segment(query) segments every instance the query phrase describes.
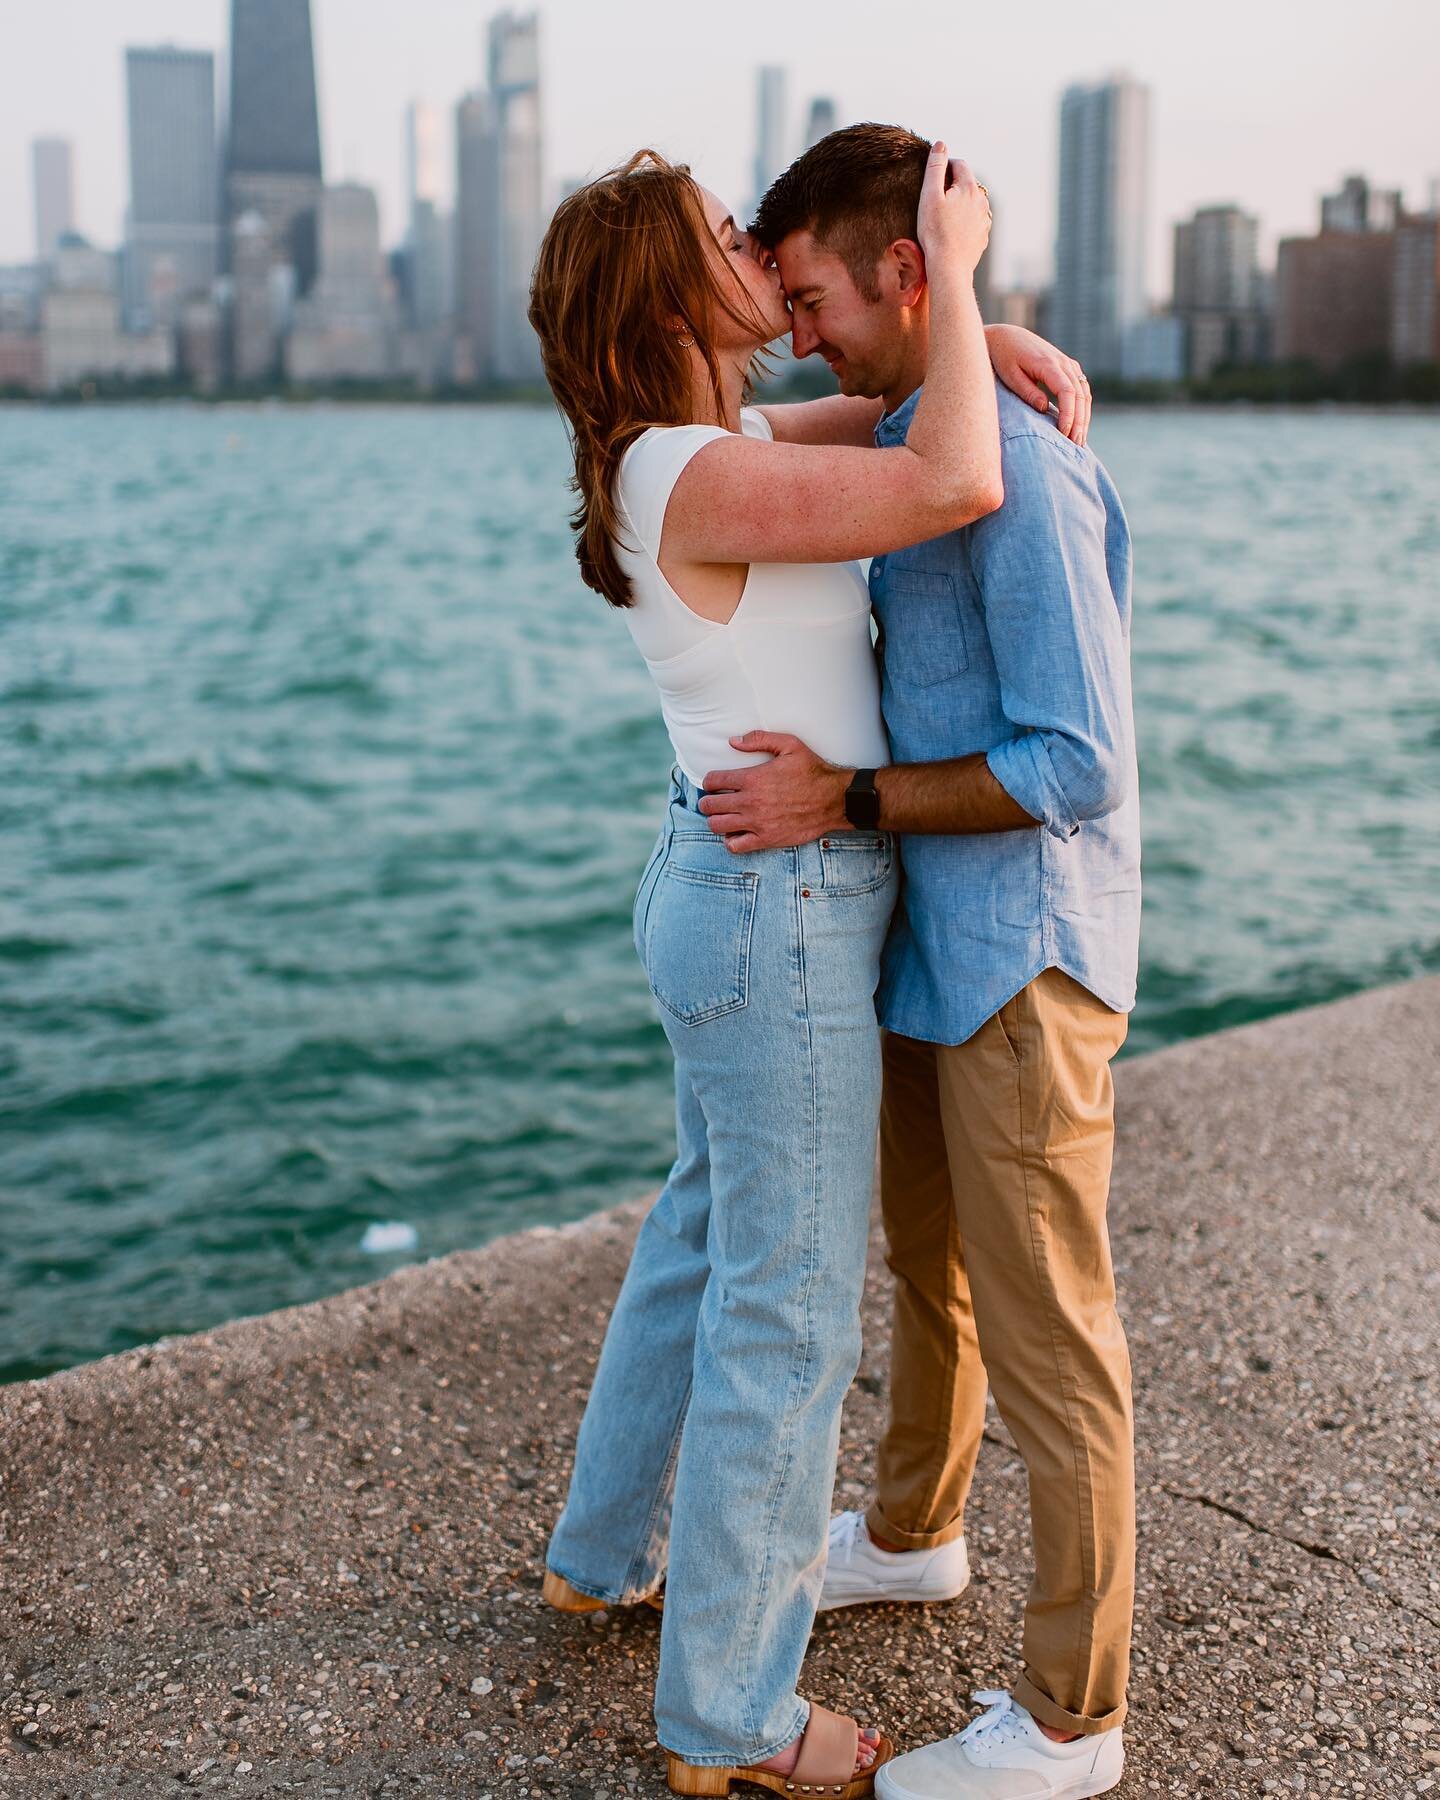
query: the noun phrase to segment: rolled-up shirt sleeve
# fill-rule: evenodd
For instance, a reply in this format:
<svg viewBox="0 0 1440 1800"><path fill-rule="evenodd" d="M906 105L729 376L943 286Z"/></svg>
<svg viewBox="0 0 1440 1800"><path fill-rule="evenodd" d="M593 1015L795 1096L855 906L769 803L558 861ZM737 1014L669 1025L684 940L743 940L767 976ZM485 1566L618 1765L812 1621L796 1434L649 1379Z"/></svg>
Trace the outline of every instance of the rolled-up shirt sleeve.
<svg viewBox="0 0 1440 1800"><path fill-rule="evenodd" d="M1010 438L1004 446L1005 505L971 527L969 549L1001 690L1001 704L1017 735L988 751L988 767L1017 804L1059 838L1074 837L1084 822L1116 809L1126 797L1133 767L1129 654L1123 611L1129 594L1116 595L1106 551L1107 510L1098 488L1094 463L1053 430ZM1128 553L1121 572L1128 587Z"/></svg>

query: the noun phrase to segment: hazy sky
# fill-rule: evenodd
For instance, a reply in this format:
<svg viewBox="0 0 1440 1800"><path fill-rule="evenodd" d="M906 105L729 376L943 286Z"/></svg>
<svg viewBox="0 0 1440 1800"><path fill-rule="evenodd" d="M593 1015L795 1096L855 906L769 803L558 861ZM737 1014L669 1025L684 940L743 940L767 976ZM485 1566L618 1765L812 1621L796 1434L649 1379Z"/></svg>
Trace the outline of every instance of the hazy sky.
<svg viewBox="0 0 1440 1800"><path fill-rule="evenodd" d="M1038 0L979 7L953 0L777 6L770 0L728 0L710 13L667 0L546 0L542 13L548 184L603 168L645 142L692 163L702 180L739 206L749 198L757 63L770 60L789 68L790 131L797 137L810 95L833 94L843 122L869 118L905 123L969 157L995 195L1001 279L1048 266L1054 226L1057 99L1065 84L1125 68L1153 88L1154 224L1149 285L1158 296L1169 292L1169 225L1201 203L1237 200L1261 216L1267 250L1277 236L1315 228L1318 194L1355 169L1421 203L1440 167L1435 78L1440 69L1440 4L1435 0L1372 0L1360 10L1335 0L1217 0L1180 7L1151 0ZM75 143L78 226L110 246L121 237L126 177L122 51L127 43L224 48L228 0L8 0L0 26L0 262L26 260L34 253L29 144L35 135L67 135ZM491 7L464 0L313 0L326 177L363 179L379 188L386 243L402 231L402 114L412 94L450 109L461 90L481 80L483 28Z"/></svg>

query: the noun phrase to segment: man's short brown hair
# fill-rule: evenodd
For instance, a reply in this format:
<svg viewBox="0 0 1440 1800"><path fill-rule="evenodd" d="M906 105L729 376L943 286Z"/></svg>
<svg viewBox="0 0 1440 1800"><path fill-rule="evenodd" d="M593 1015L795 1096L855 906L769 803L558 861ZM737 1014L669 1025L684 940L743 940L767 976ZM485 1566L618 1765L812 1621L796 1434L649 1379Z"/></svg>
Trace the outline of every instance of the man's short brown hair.
<svg viewBox="0 0 1440 1800"><path fill-rule="evenodd" d="M808 230L819 245L839 256L860 294L872 303L881 297L875 271L886 248L897 239L916 239L918 207L931 143L900 126L860 123L834 131L809 148L774 181L760 202L750 232L771 249L796 230Z"/></svg>

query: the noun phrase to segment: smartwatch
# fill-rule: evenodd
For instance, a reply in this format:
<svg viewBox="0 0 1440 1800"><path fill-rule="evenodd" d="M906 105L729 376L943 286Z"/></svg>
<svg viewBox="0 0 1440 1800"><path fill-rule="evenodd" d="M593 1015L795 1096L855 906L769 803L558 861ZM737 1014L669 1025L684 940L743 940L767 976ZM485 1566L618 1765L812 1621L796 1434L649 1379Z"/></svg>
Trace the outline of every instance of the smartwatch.
<svg viewBox="0 0 1440 1800"><path fill-rule="evenodd" d="M876 769L861 769L856 771L846 791L844 804L846 818L853 827L862 830L879 830L880 804L875 784Z"/></svg>

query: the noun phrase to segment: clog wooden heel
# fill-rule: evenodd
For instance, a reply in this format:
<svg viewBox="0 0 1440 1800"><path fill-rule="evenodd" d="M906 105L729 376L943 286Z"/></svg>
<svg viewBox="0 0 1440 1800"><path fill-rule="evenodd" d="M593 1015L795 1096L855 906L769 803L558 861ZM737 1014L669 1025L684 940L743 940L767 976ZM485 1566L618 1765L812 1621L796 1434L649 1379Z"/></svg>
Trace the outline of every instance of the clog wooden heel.
<svg viewBox="0 0 1440 1800"><path fill-rule="evenodd" d="M710 1797L727 1796L730 1792L730 1783L737 1773L736 1769L729 1767L707 1767L688 1764L667 1751L667 1781L672 1792L681 1795Z"/></svg>
<svg viewBox="0 0 1440 1800"><path fill-rule="evenodd" d="M544 1573L542 1591L544 1600L557 1610L568 1613L586 1613L604 1609L606 1602L584 1593L576 1588L562 1577L547 1568Z"/></svg>
<svg viewBox="0 0 1440 1800"><path fill-rule="evenodd" d="M582 1592L553 1571L547 1568L544 1573L542 1587L543 1598L549 1605L564 1613L581 1614L605 1609L610 1603ZM663 1593L645 1597L643 1603L658 1611L663 1609Z"/></svg>
<svg viewBox="0 0 1440 1800"><path fill-rule="evenodd" d="M860 1732L855 1721L813 1703L794 1769L788 1775L751 1765L703 1766L689 1763L667 1751L667 1782L673 1794L711 1799L729 1795L736 1783L796 1798L807 1795L813 1800L863 1800L873 1794L876 1771L896 1754L894 1744L883 1735L877 1743L874 1761L860 1774L854 1774Z"/></svg>

